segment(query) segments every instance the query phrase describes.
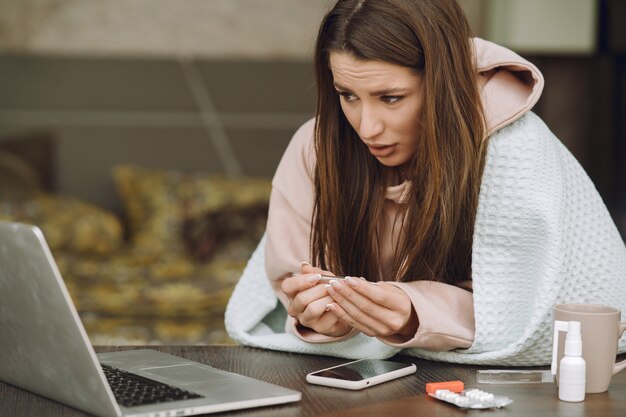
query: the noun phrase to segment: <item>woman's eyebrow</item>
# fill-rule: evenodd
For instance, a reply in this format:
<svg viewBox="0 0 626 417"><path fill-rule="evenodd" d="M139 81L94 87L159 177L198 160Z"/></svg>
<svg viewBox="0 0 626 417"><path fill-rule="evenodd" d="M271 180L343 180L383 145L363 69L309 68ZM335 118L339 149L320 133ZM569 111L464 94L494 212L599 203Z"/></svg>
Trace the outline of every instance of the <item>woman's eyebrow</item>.
<svg viewBox="0 0 626 417"><path fill-rule="evenodd" d="M401 93L405 93L411 89L403 87L390 87L392 88L387 88L379 90L374 91L369 93L370 96L379 96L392 95ZM334 86L337 90L351 92L351 89L344 86L337 82L333 82Z"/></svg>
<svg viewBox="0 0 626 417"><path fill-rule="evenodd" d="M341 85L340 83L336 82L333 83L333 84L336 89L342 91L350 91L350 89L346 87Z"/></svg>
<svg viewBox="0 0 626 417"><path fill-rule="evenodd" d="M393 95L401 93L405 93L410 90L409 88L399 87L392 87L371 92L369 96L378 96Z"/></svg>

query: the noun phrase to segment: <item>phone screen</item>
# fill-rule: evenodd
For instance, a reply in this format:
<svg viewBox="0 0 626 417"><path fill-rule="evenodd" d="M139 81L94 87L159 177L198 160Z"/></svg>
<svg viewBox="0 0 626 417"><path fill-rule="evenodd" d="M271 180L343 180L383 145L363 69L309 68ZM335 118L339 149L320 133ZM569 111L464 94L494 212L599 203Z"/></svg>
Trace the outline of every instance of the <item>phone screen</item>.
<svg viewBox="0 0 626 417"><path fill-rule="evenodd" d="M319 371L312 374L312 375L322 377L353 381L358 381L370 378L393 371L404 368L411 365L405 363L379 360L374 359L372 360L362 360L357 362L351 363L330 369Z"/></svg>

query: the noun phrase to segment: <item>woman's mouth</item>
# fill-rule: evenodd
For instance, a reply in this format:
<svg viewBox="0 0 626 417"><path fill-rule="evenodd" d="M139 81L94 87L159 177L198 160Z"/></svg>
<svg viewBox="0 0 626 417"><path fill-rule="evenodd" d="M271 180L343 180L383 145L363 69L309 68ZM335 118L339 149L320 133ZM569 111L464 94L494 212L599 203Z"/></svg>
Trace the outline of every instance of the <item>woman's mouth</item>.
<svg viewBox="0 0 626 417"><path fill-rule="evenodd" d="M368 148L371 154L377 158L386 157L390 156L394 151L396 146L395 144L391 145L386 145L382 146L378 145L376 146L372 145L368 145Z"/></svg>

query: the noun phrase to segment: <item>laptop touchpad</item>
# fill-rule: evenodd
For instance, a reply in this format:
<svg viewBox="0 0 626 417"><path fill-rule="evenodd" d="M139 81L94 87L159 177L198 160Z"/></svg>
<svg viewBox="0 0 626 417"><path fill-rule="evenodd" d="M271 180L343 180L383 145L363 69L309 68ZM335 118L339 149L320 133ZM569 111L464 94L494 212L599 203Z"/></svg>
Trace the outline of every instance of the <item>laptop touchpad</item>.
<svg viewBox="0 0 626 417"><path fill-rule="evenodd" d="M184 364L180 365L170 366L155 368L145 368L141 370L141 373L155 376L161 379L168 379L187 384L188 383L211 381L218 379L232 378L233 374L215 369L207 368L190 364Z"/></svg>

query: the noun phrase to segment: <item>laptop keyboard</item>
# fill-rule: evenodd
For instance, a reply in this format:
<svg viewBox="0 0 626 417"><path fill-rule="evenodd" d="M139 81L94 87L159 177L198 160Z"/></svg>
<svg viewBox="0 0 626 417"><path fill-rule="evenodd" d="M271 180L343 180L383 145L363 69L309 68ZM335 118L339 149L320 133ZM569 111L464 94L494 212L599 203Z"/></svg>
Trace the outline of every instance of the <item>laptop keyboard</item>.
<svg viewBox="0 0 626 417"><path fill-rule="evenodd" d="M187 391L113 367L107 365L101 364L102 368L112 390L117 402L126 407L133 407L143 405L175 401L199 398L204 398L201 395Z"/></svg>

